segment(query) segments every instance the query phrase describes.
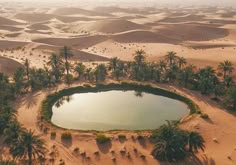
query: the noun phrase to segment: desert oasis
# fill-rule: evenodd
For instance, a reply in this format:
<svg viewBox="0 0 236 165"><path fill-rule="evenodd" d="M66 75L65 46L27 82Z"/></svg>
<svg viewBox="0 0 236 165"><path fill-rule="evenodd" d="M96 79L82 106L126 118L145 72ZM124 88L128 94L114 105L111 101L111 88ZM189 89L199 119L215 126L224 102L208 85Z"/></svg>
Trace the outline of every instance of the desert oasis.
<svg viewBox="0 0 236 165"><path fill-rule="evenodd" d="M26 0L0 0L0 165L236 165L236 3L232 0L221 0L217 2L210 0L179 0L173 1L137 0L90 0L86 1L78 0L50 0L46 1Z"/></svg>

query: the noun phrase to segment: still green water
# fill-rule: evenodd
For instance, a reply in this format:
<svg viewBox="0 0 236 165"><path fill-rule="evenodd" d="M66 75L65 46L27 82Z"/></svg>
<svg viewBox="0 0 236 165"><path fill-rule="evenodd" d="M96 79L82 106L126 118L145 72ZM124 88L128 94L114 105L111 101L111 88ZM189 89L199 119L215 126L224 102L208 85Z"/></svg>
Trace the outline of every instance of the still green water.
<svg viewBox="0 0 236 165"><path fill-rule="evenodd" d="M53 113L51 121L56 125L60 127L69 129L86 130L95 130L102 131L119 129L126 130L134 130L155 129L166 122L166 120L178 120L180 119L189 113L189 109L185 103L165 97L157 95L142 92L142 93L130 90L131 91L127 91L113 90L109 91L93 93L86 93L74 94L70 96L67 96L60 100L52 107Z"/></svg>

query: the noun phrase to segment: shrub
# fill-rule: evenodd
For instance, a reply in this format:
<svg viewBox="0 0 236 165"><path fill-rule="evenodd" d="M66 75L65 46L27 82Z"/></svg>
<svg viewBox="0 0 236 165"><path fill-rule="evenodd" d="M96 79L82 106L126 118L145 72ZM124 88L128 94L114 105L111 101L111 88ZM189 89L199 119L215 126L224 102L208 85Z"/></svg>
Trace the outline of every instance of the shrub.
<svg viewBox="0 0 236 165"><path fill-rule="evenodd" d="M120 154L123 155L127 154L126 153L126 150L122 149L121 151L120 149Z"/></svg>
<svg viewBox="0 0 236 165"><path fill-rule="evenodd" d="M126 140L126 136L124 135L118 135L119 140L123 141Z"/></svg>
<svg viewBox="0 0 236 165"><path fill-rule="evenodd" d="M97 134L97 135L96 139L97 143L102 144L110 142L110 138L105 136L104 134Z"/></svg>
<svg viewBox="0 0 236 165"><path fill-rule="evenodd" d="M115 162L116 162L116 158L112 158L112 161Z"/></svg>
<svg viewBox="0 0 236 165"><path fill-rule="evenodd" d="M201 118L205 119L209 119L209 116L207 114L203 113L199 116L201 116Z"/></svg>
<svg viewBox="0 0 236 165"><path fill-rule="evenodd" d="M56 136L56 132L51 132L51 138L55 138Z"/></svg>
<svg viewBox="0 0 236 165"><path fill-rule="evenodd" d="M146 156L142 154L141 156L140 154L140 158L144 160L146 159Z"/></svg>
<svg viewBox="0 0 236 165"><path fill-rule="evenodd" d="M99 155L99 151L96 151L95 150L94 155L98 156Z"/></svg>
<svg viewBox="0 0 236 165"><path fill-rule="evenodd" d="M62 132L61 139L64 140L72 140L72 136L70 132L64 132L63 134Z"/></svg>
<svg viewBox="0 0 236 165"><path fill-rule="evenodd" d="M73 151L75 152L73 153L79 153L79 148L77 147L76 148L75 147Z"/></svg>
<svg viewBox="0 0 236 165"><path fill-rule="evenodd" d="M145 138L141 135L138 135L137 139L140 141L143 141L144 139Z"/></svg>

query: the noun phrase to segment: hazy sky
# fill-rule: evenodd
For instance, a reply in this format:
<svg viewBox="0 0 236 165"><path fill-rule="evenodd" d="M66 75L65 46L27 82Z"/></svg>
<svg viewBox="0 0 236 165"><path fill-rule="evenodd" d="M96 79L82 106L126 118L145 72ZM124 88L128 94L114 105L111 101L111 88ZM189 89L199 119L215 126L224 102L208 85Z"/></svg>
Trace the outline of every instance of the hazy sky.
<svg viewBox="0 0 236 165"><path fill-rule="evenodd" d="M69 4L67 5L74 4L86 4L101 5L99 4L106 5L120 5L125 4L123 5L131 4L135 4L139 5L141 4L145 4L145 6L152 6L153 4L160 5L166 4L171 5L210 5L227 6L231 6L236 7L236 0L0 0L0 2L7 2L10 4L12 4L14 2L28 2L32 4L33 3L48 3L57 5L60 3Z"/></svg>

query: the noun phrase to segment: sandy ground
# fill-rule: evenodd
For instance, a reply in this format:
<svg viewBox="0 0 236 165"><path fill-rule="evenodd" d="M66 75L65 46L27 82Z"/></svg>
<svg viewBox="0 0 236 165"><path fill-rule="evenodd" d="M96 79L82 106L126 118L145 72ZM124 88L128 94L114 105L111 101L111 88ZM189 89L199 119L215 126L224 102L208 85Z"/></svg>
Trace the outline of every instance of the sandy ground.
<svg viewBox="0 0 236 165"><path fill-rule="evenodd" d="M19 67L23 67L23 65L15 61L8 58L2 57L0 57L0 71L4 73L8 76L12 76L16 71Z"/></svg>
<svg viewBox="0 0 236 165"><path fill-rule="evenodd" d="M163 9L151 8L140 8L100 7L85 9L73 7L49 7L36 8L31 6L20 7L11 5L9 6L1 6L0 11L1 15L0 20L0 66L0 71L10 75L18 66L17 62L22 63L27 57L30 61L30 67L43 68L52 52L58 52L61 46L67 45L73 49L74 57L72 61L82 61L89 62L106 61L112 57L118 57L123 60L132 60L134 51L138 49L143 49L146 53L146 57L148 61L157 61L165 55L167 51L176 51L178 55L186 58L190 62L198 67L203 67L207 65L217 66L220 61L229 60L236 64L236 17L234 8L229 8L225 9L216 7ZM147 141L145 146L131 139L132 135L137 136L137 134L131 132L127 133L128 140L122 143L117 140L117 133L107 134L113 137L112 145L100 148L96 144L93 133L73 133L73 143L68 146L63 145L60 140L60 129L56 139L52 140L49 135L42 134L37 127L37 116L41 102L49 92L52 92L56 90L47 90L28 95L17 102L18 119L25 127L33 129L43 137L48 145L49 151L56 150L51 147L56 144L56 149L60 154L57 158L58 162L60 157L65 160L67 164L112 164L112 158L117 158L117 164L133 164L137 165L142 164L150 165L163 164L156 161L151 157L150 152L152 145ZM196 93L177 89L178 92L189 97L199 105L202 111L207 113L210 117L210 121L205 121L197 117L181 126L187 129L196 129L203 135L206 140L206 152L199 154L199 159L206 162L201 164L210 164L225 165L236 164L236 142L235 144L236 134L231 130L236 130L234 122L236 116L219 107L212 101ZM86 151L89 158L83 160L81 156L71 154L73 149L78 146L82 151ZM119 152L125 148L131 153L132 160L128 160L126 156L122 157ZM142 161L140 157L141 153L147 157L147 161ZM101 154L99 157L95 157L94 152L99 150ZM134 147L138 149L138 156L133 151ZM217 139L219 143L214 143L213 138ZM115 156L110 153L113 150L115 151ZM64 86L59 86L58 90L64 88ZM163 87L169 89L175 89L166 86ZM185 164L192 164L192 162L185 162ZM227 157L231 156L231 160Z"/></svg>

